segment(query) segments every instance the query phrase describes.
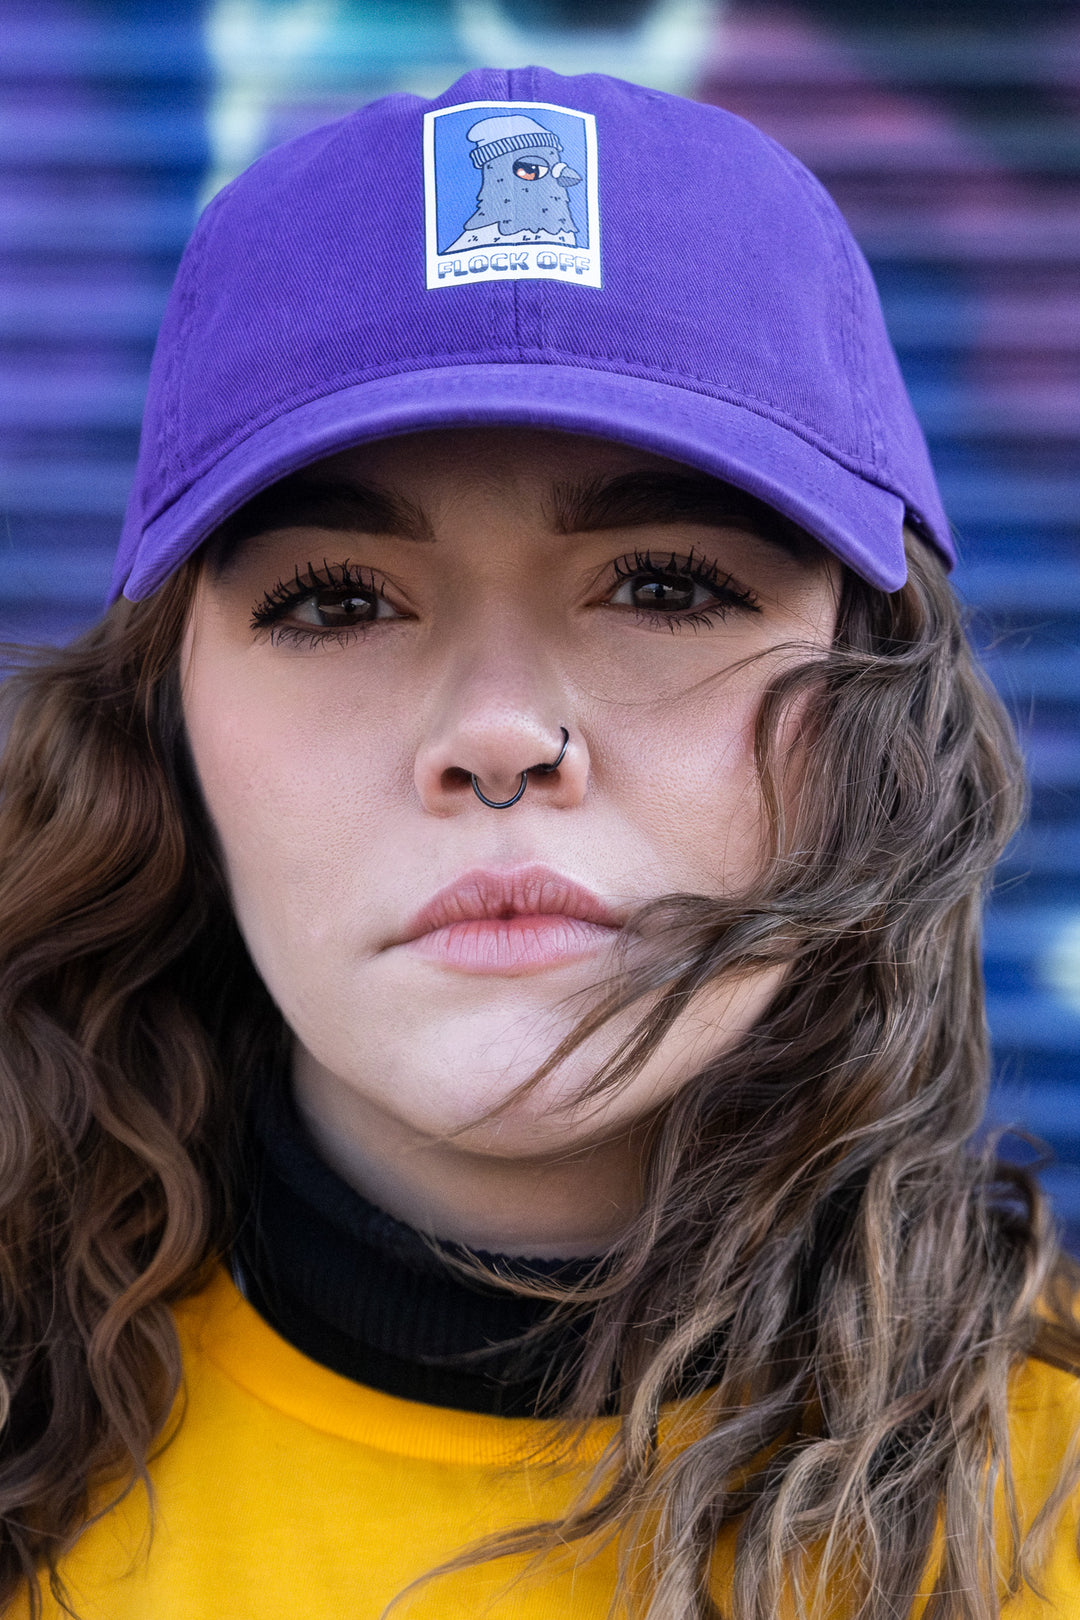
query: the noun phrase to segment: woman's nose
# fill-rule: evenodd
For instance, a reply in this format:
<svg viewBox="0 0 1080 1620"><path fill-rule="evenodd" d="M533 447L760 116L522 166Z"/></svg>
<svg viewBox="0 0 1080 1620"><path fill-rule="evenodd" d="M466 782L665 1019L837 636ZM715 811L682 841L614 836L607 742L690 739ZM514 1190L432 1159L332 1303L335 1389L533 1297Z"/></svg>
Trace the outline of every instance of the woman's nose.
<svg viewBox="0 0 1080 1620"><path fill-rule="evenodd" d="M418 750L414 770L416 788L425 809L436 814L450 814L466 809L508 808L525 800L564 809L582 801L588 784L589 760L585 739L575 725L566 700L556 690L511 693L506 682L488 678L447 693L441 715Z"/></svg>

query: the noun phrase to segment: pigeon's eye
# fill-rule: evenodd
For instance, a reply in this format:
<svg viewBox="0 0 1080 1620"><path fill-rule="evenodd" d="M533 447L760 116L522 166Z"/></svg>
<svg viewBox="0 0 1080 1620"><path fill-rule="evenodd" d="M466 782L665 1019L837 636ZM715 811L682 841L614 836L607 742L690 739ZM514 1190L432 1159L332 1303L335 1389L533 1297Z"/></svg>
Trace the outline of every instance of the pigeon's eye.
<svg viewBox="0 0 1080 1620"><path fill-rule="evenodd" d="M548 165L535 160L518 159L513 166L513 173L518 178L529 181L535 181L548 173Z"/></svg>

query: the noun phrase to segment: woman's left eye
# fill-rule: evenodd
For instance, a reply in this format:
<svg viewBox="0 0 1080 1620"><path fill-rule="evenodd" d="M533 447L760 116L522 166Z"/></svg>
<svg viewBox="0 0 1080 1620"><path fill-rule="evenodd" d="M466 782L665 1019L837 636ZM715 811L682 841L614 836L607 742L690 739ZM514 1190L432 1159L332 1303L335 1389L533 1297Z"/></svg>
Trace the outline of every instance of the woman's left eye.
<svg viewBox="0 0 1080 1620"><path fill-rule="evenodd" d="M639 574L624 580L610 599L614 604L671 612L681 611L698 606L712 599L711 592L688 576L665 572L652 574Z"/></svg>
<svg viewBox="0 0 1080 1620"><path fill-rule="evenodd" d="M681 616L699 622L724 616L735 608L758 613L760 609L752 593L743 589L712 564L690 558L659 560L639 555L616 563L615 567L620 583L606 600L610 605L637 609L640 613L658 618L667 617L675 624Z"/></svg>

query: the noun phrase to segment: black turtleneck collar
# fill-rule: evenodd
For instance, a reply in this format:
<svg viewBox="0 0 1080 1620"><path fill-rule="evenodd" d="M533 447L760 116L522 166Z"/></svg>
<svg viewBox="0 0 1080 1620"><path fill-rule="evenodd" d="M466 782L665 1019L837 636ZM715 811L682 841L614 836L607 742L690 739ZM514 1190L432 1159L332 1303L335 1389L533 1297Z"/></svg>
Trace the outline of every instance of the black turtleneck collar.
<svg viewBox="0 0 1080 1620"><path fill-rule="evenodd" d="M393 1395L437 1405L507 1416L533 1415L552 1363L572 1357L580 1332L566 1325L524 1349L516 1341L544 1318L548 1304L507 1293L460 1276L417 1233L366 1201L324 1162L306 1131L285 1078L276 1077L256 1086L246 1120L241 1224L232 1257L234 1274L251 1304L275 1330L305 1354L338 1373ZM513 1269L573 1281L592 1269L589 1261L517 1260L486 1254L480 1260L505 1274Z"/></svg>

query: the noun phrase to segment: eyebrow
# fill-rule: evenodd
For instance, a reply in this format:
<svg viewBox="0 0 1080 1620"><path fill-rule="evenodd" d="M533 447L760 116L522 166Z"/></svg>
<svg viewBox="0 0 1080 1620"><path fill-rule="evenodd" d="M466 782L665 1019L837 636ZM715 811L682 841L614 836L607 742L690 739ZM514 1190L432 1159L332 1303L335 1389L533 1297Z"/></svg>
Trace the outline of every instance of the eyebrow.
<svg viewBox="0 0 1080 1620"><path fill-rule="evenodd" d="M703 475L642 471L576 482L559 482L552 489L548 514L557 535L660 525L738 526L794 555L803 557L813 543L803 530L762 501L721 480ZM222 524L212 540L217 568L225 569L243 541L285 529L312 527L338 532L389 535L420 543L433 543L436 537L430 521L420 506L375 485L354 481L309 479L300 475L287 478L256 495Z"/></svg>
<svg viewBox="0 0 1080 1620"><path fill-rule="evenodd" d="M557 533L566 534L663 524L738 525L796 555L804 555L812 540L799 526L756 498L723 481L709 476L649 471L630 473L578 483L558 484L553 492L552 517Z"/></svg>
<svg viewBox="0 0 1080 1620"><path fill-rule="evenodd" d="M423 511L417 506L374 485L344 481L317 480L299 477L286 478L255 496L222 524L214 538L218 568L226 567L238 546L248 539L286 529L312 527L338 532L389 535L423 543L434 541L432 526Z"/></svg>

